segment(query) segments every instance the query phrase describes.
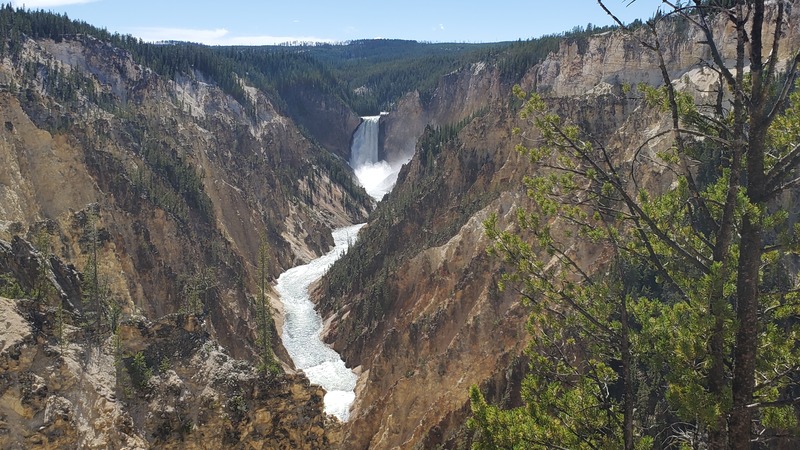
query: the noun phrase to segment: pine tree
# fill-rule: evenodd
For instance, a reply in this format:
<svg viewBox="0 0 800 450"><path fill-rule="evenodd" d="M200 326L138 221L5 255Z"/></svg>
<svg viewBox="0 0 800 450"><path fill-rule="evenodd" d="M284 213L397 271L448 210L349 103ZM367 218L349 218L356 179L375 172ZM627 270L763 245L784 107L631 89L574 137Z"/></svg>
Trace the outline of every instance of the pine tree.
<svg viewBox="0 0 800 450"><path fill-rule="evenodd" d="M99 236L97 225L99 211L99 207L95 204L90 206L87 212L87 216L86 228L84 232L84 237L88 244L88 255L82 278L82 291L83 309L85 321L85 325L99 335L101 330L103 311L102 285L100 279L98 256Z"/></svg>
<svg viewBox="0 0 800 450"><path fill-rule="evenodd" d="M272 331L274 326L269 303L267 296L268 283L269 255L269 247L266 239L266 235L263 232L260 237L259 253L258 258L258 284L259 292L256 300L257 340L256 338L260 361L258 366L260 371L276 374L281 370L276 361L272 348Z"/></svg>
<svg viewBox="0 0 800 450"><path fill-rule="evenodd" d="M800 234L780 196L796 186L800 149L800 99L795 84L800 53L796 53L783 74L778 69L787 2L774 2L775 28L767 34L765 1L738 1L728 10L711 1L658 16L648 24L649 34L634 35L657 56L665 83L661 88L639 88L648 105L670 115L671 127L656 137L673 136L673 146L650 161L635 159L624 168L614 159L623 149L606 147L566 119L551 112L542 97L530 96L521 112L536 132L526 131L519 149L536 167L524 183L534 206L517 214L515 233L494 217L485 224L495 252L511 265L503 281L519 287L531 306L531 370L523 385L524 407L505 411L487 404L476 387L471 392L476 448L608 448L665 447L677 442L693 447L750 449L755 442L798 436L797 403L800 329L795 321L800 312L796 278L785 275L787 264L800 251ZM705 35L712 70L720 76L714 103L701 105L676 90L666 68L661 24L672 25L683 20ZM602 271L577 258L570 244L576 237L604 249L612 264ZM727 20L735 31L736 55L731 66L723 59L713 20ZM638 183L640 174L654 163L674 177L670 188L658 193Z"/></svg>
<svg viewBox="0 0 800 450"><path fill-rule="evenodd" d="M36 299L40 302L48 302L54 293L54 288L49 277L51 272L50 259L52 255L52 247L50 235L46 227L43 224L34 234L32 240L32 244L39 254L39 259L37 275L34 288ZM54 332L58 340L61 351L64 352L66 348L65 327L65 321L64 300L55 294L55 317Z"/></svg>

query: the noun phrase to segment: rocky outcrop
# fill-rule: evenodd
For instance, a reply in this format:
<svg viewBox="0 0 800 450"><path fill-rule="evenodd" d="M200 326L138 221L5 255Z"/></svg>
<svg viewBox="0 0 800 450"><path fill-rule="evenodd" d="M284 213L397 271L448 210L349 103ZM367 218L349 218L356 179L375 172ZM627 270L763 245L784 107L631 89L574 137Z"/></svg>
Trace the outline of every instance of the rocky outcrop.
<svg viewBox="0 0 800 450"><path fill-rule="evenodd" d="M234 359L208 335L207 323L194 316L173 315L152 323L141 317L122 323L117 334L109 336L88 335L79 328L68 326L57 336L55 311L32 301L0 298L0 313L3 318L3 332L0 338L0 448L56 448L118 449L170 448L191 449L218 448L255 448L318 449L333 445L324 429L336 427L327 423L322 408L323 390L309 385L302 375L262 375L246 362Z"/></svg>
<svg viewBox="0 0 800 450"><path fill-rule="evenodd" d="M617 32L607 32L584 39L562 41L558 51L528 72L521 84L550 96L558 97L582 95L592 91L599 91L626 83L632 85L643 83L654 85L664 84L656 54L642 47L638 39L653 40L642 29L635 35L627 35ZM659 34L669 75L672 80L678 80L707 61L711 61L710 50L698 28L680 19L660 22ZM735 58L735 29L731 23L723 20L716 20L713 30L715 40L719 42L723 60L732 62ZM791 24L797 20L798 12L790 7L787 13L790 26L783 26L783 44L779 49L779 59L785 61L794 57L800 38L800 30ZM766 10L764 51L765 57L771 51L772 37L777 19L777 8L771 7Z"/></svg>
<svg viewBox="0 0 800 450"><path fill-rule="evenodd" d="M437 127L456 123L470 116L490 109L507 100L511 85L502 80L497 69L482 62L478 62L453 72L442 78L430 99L421 99L418 92L411 92L399 100L389 114L382 118L381 143L384 153L383 157L392 164L401 163L411 158L415 152L417 141L427 126Z"/></svg>

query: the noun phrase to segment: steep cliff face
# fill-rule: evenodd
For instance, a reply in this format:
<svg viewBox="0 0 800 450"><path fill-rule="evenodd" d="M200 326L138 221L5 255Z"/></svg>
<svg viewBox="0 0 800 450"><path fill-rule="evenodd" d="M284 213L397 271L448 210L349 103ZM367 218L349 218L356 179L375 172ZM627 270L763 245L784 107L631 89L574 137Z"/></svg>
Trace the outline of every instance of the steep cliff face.
<svg viewBox="0 0 800 450"><path fill-rule="evenodd" d="M2 176L2 235L6 238L40 220L50 220L57 253L82 268L87 250L79 245L87 221L78 213L94 202L99 228L108 233L101 249L101 265L128 311L137 310L152 318L180 310L185 277L216 270L219 282L205 300L219 337L227 344L234 344L237 335L247 335L246 323L249 307L245 294L256 258L260 233L266 233L274 263L269 268L273 276L295 263L323 253L331 244L329 228L363 219L368 205L366 197L351 190L342 162L305 138L288 118L277 113L267 96L253 89L248 90L258 108L251 116L229 96L196 76L166 80L133 62L130 56L92 38L80 37L59 42L26 40L20 61L4 59L0 72L6 91L0 93L0 118L4 124L0 138L0 156L6 168ZM68 79L78 79L86 86L68 99L57 90Z"/></svg>
<svg viewBox="0 0 800 450"><path fill-rule="evenodd" d="M340 100L329 94L321 94L311 86L296 85L283 91L282 96L287 105L288 112L297 120L300 125L307 129L322 146L333 153L347 160L350 154L351 134L359 125L360 119L355 113Z"/></svg>
<svg viewBox="0 0 800 450"><path fill-rule="evenodd" d="M455 123L469 116L496 106L508 100L511 84L502 80L497 69L482 62L478 62L449 74L441 79L436 90L430 99L421 99L419 93L411 92L398 101L393 110L382 119L382 146L385 159L391 163L406 161L414 154L417 141L424 131L426 126L442 126Z"/></svg>
<svg viewBox="0 0 800 450"><path fill-rule="evenodd" d="M519 126L509 88L492 68L477 65L446 77L429 103L414 95L406 96L386 118L384 145L388 154L403 154L411 143L416 143L414 158L401 172L396 189L376 210L352 251L333 267L315 295L330 320L328 339L361 375L350 422L345 425L344 448L468 448L470 438L463 425L469 414L468 386L482 385L492 401L512 405L518 400L518 385L524 363L521 354L528 337L524 324L527 311L513 292L499 292L494 278L502 269L498 261L488 257L481 222L491 213L497 213L502 224L510 223L514 208L527 202L522 182L528 165L513 149L512 128ZM669 127L667 119L627 93L623 86L642 82L658 85L661 77L655 60L631 38L616 32L569 44L530 70L521 81L524 88L541 92L555 111L578 124L598 141L614 149L619 166L627 168L637 149L654 154L669 143L665 139L646 140ZM718 81L696 65L706 52L698 36L685 36L668 23L667 64L675 84L701 98L705 88ZM653 168L637 166L638 179L656 190L669 185L673 178ZM606 258L601 249L576 244L576 257L600 265ZM467 124L446 138L425 126L441 126L466 120ZM800 48L800 40L793 29L783 50L788 56ZM730 33L729 29L720 25L718 34Z"/></svg>
<svg viewBox="0 0 800 450"><path fill-rule="evenodd" d="M609 32L591 37L588 41L571 42L565 41L560 45L559 51L529 71L522 83L548 95L559 97L581 95L592 90L599 91L624 83L636 84L641 82L658 86L663 80L655 53L642 48L636 37L615 32ZM663 22L659 31L664 49L665 62L671 79L677 80L711 59L709 47L704 44L706 37L701 34L698 28L681 21ZM722 60L733 61L736 53L735 40L735 29L732 24L718 20L714 25L714 37L721 44ZM793 57L800 39L800 32L796 26L783 27L783 39L786 44L779 47L779 58L784 61ZM771 38L777 18L777 8L768 8L765 17L765 36L769 37L764 43L764 54L768 54L772 45ZM787 11L791 23L796 20L798 13L796 9Z"/></svg>
<svg viewBox="0 0 800 450"><path fill-rule="evenodd" d="M55 288L44 290L35 256L0 264L0 271L22 283L22 296L37 298L35 302L2 300L3 316L17 324L3 331L0 399L4 448L83 446L87 448L196 448L242 446L249 442L276 448L321 448L327 445L321 392L299 375L278 375L267 380L242 359L254 360L253 294L261 235L269 245L269 273L273 278L288 267L326 252L332 244L330 228L364 220L371 205L364 191L353 187L345 161L309 139L289 117L280 114L267 94L243 85L255 108L244 107L196 72L166 79L135 63L130 54L88 36L73 36L57 41L20 38L21 51L0 61L0 240L28 245L31 255L49 255L72 279L69 289L58 283L58 269L45 276ZM125 378L140 351L154 383L132 394ZM96 267L102 307L89 303L86 280ZM328 135L332 143L349 134L348 115L331 107L343 128ZM290 373L288 358L278 339L272 339L273 349ZM54 333L54 315L63 310L59 331ZM112 338L112 321L127 321ZM87 318L105 308L102 320ZM0 290L15 286L0 280ZM38 244L33 250L21 237ZM14 254L12 243L1 248Z"/></svg>

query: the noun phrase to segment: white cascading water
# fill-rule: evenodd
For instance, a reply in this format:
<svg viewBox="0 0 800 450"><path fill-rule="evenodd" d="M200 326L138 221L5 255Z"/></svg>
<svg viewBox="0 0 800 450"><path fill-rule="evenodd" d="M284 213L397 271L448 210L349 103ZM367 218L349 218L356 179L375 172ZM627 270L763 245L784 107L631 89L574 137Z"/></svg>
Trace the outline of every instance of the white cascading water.
<svg viewBox="0 0 800 450"><path fill-rule="evenodd" d="M362 118L362 122L356 130L353 136L351 151L350 165L354 168L363 166L367 164L374 164L378 162L379 128L380 116L368 116Z"/></svg>
<svg viewBox="0 0 800 450"><path fill-rule="evenodd" d="M334 249L325 255L305 265L292 268L280 275L276 288L284 307L284 323L282 337L284 346L291 357L297 369L301 369L312 383L323 387L326 392L324 399L326 413L337 417L343 421L348 421L350 404L354 401L357 376L347 368L339 355L321 340L322 320L310 299L308 289L311 284L325 274L330 267L346 250L355 239L358 231L364 224L360 224L338 229L333 231L335 245Z"/></svg>
<svg viewBox="0 0 800 450"><path fill-rule="evenodd" d="M350 165L353 169L358 180L372 198L379 201L392 189L397 179L402 164L396 167L390 165L387 161L379 160L378 150L379 146L379 130L380 116L362 117L362 122L354 133L351 148Z"/></svg>
<svg viewBox="0 0 800 450"><path fill-rule="evenodd" d="M321 340L322 320L310 299L308 289L311 284L320 278L343 253L354 240L362 224L333 230L335 246L331 252L305 265L289 269L278 278L276 288L284 307L284 323L282 335L283 344L297 368L303 371L312 383L322 386L326 392L324 399L325 412L344 421L348 421L350 404L354 401L357 377L345 364L339 355ZM365 117L353 136L350 164L363 187L377 202L394 187L401 165L395 168L387 162L378 159L380 115Z"/></svg>

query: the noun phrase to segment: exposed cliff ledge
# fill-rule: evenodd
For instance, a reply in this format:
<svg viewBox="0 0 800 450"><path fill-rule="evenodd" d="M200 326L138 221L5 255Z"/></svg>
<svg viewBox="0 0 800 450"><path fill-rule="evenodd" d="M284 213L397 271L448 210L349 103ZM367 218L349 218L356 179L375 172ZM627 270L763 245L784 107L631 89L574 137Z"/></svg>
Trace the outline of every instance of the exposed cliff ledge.
<svg viewBox="0 0 800 450"><path fill-rule="evenodd" d="M645 83L659 86L663 81L655 53L644 48L638 42L638 38L651 39L640 29L635 37L617 32L609 32L593 36L585 42L562 42L558 51L528 72L522 84L545 94L558 97L582 95L588 92L626 83L630 84ZM711 58L709 47L704 44L706 37L701 34L698 28L680 20L661 22L659 30L667 68L671 79L676 80ZM722 58L727 61L735 60L735 28L728 21L718 20L713 25L713 32L721 46ZM790 25L783 28L783 44L779 50L779 58L783 61L793 57L800 42L800 26ZM777 8L767 8L764 24L768 24L763 35L769 37L764 43L765 54L769 53L776 19ZM786 14L790 24L795 24L800 16L800 12L790 6Z"/></svg>

